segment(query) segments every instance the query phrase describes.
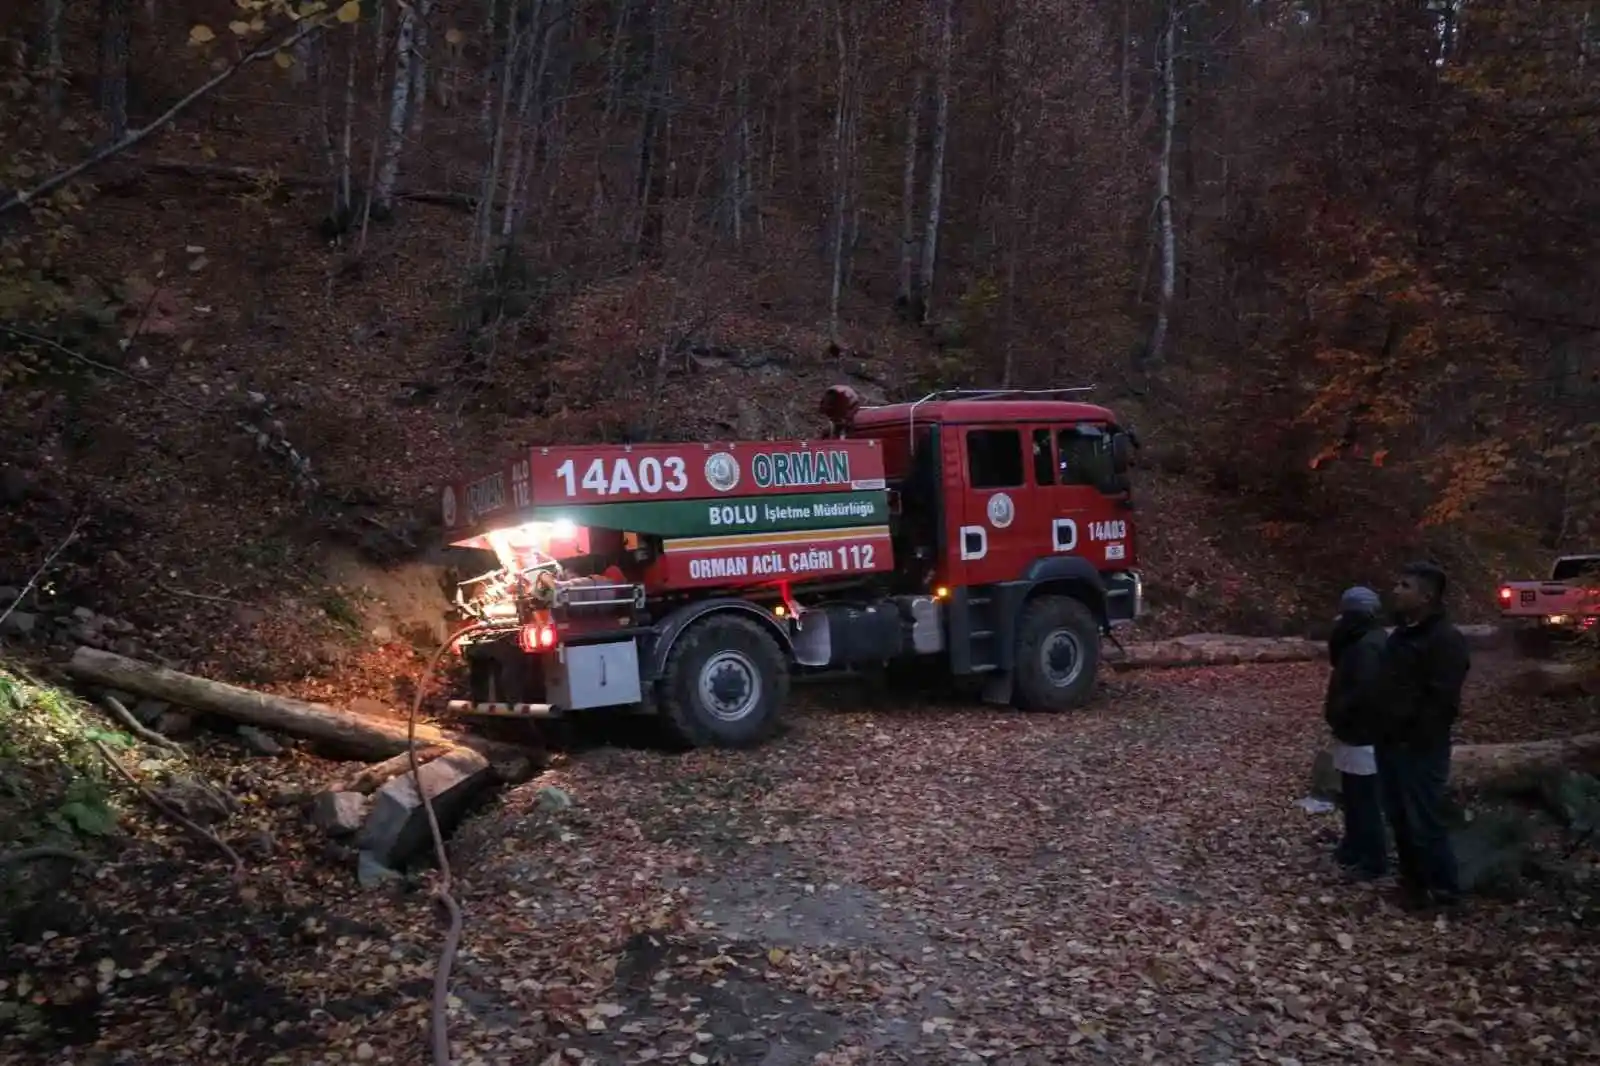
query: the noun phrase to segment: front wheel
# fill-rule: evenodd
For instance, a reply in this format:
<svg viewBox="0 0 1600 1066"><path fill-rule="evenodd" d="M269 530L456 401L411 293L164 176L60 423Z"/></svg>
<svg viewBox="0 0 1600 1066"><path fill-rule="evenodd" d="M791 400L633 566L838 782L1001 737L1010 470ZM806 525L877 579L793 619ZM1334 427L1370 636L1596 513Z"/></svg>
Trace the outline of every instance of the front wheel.
<svg viewBox="0 0 1600 1066"><path fill-rule="evenodd" d="M1044 595L1025 604L1018 626L1014 672L1016 704L1023 710L1062 711L1073 709L1087 701L1096 681L1100 657L1099 627L1086 605L1072 597Z"/></svg>
<svg viewBox="0 0 1600 1066"><path fill-rule="evenodd" d="M682 742L695 746L748 747L769 737L787 698L789 683L788 663L776 640L753 620L729 614L715 614L694 623L674 642L661 683L662 705L666 720Z"/></svg>

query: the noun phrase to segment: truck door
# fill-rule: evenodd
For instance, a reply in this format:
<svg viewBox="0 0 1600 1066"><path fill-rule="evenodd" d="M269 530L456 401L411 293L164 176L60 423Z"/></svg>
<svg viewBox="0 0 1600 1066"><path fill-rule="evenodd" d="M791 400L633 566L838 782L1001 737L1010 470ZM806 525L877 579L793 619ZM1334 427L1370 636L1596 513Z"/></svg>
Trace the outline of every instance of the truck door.
<svg viewBox="0 0 1600 1066"><path fill-rule="evenodd" d="M960 452L960 499L948 508L959 524L951 541L951 554L955 557L952 577L957 585L980 585L1012 579L1034 558L1041 554L1028 531L1039 524L1039 505L1028 483L1028 463L1025 459L1026 426L1004 425L1000 426L965 426L952 436Z"/></svg>
<svg viewBox="0 0 1600 1066"><path fill-rule="evenodd" d="M1101 572L1128 569L1134 562L1133 526L1120 502L1120 494L1111 494L1117 483L1109 428L1085 424L1059 424L1032 428L1031 441L1036 455L1054 454L1048 470L1042 460L1035 464L1036 493L1048 513L1040 517L1045 540L1043 554L1071 554L1080 556Z"/></svg>

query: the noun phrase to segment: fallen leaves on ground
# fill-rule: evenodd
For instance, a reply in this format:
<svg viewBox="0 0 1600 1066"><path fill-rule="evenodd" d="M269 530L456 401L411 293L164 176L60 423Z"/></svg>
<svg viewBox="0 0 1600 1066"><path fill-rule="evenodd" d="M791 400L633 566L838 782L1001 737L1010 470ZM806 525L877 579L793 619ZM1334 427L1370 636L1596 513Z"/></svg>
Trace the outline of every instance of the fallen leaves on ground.
<svg viewBox="0 0 1600 1066"><path fill-rule="evenodd" d="M453 840L467 933L452 985L451 1031L459 1064L778 1064L1139 1062L1574 1061L1600 1052L1600 953L1587 886L1541 887L1519 904L1475 901L1463 915L1434 919L1401 915L1377 888L1342 884L1329 856L1331 820L1296 808L1319 737L1321 665L1146 672L1114 678L1092 707L1075 715L1035 716L969 706L877 701L852 688L808 693L786 734L758 751L671 754L647 745L580 750L478 815ZM348 855L309 837L291 797L339 774L297 756L249 764L255 798L223 833L267 832L277 843L239 888L204 847L172 834L138 842L94 876L81 876L27 918L0 968L0 1000L26 1010L33 1042L3 1045L40 1062L418 1063L425 1060L428 988L441 931L421 880L394 893L357 890ZM1489 673L1481 673L1466 715L1510 729ZM545 787L561 788L572 804L540 801Z"/></svg>

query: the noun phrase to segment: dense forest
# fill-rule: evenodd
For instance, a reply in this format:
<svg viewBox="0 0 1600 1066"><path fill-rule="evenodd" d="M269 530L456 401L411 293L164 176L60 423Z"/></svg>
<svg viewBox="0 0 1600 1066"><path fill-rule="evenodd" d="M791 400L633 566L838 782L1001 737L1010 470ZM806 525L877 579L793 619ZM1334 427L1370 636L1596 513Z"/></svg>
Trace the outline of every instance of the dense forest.
<svg viewBox="0 0 1600 1066"><path fill-rule="evenodd" d="M1600 552L1600 0L26 0L0 4L0 932L0 1051L47 1062L419 1063L622 1063L1031 1066L1085 1062L1568 1062L1597 1054L1600 627L1568 662L1520 663L1491 618L1502 578L1542 577L1557 552ZM530 444L810 437L824 428L817 401L841 382L872 404L952 387L1087 387L1141 437L1131 476L1138 562L1151 611L1110 641L1092 701L1060 715L981 708L933 669L909 685L808 687L771 743L738 752L672 749L586 714L542 732L530 718L472 726L445 705L447 651L440 487ZM1454 730L1448 811L1467 908L1404 917L1376 881L1340 879L1333 794L1347 785L1326 740L1331 619L1341 591L1423 556L1443 564L1472 663Z"/></svg>
<svg viewBox="0 0 1600 1066"><path fill-rule="evenodd" d="M424 541L409 517L430 485L522 439L635 439L812 431L814 395L833 379L896 397L943 385L1095 385L1145 432L1145 481L1201 495L1155 498L1145 521L1159 558L1209 546L1252 554L1247 568L1336 582L1426 550L1480 581L1595 537L1600 391L1595 254L1600 97L1591 3L1436 0L1373 4L1015 0L990 4L813 1L775 8L742 0L413 0L407 3L46 1L7 9L0 196L0 378L8 396L7 501L27 504L9 538L37 555L80 513L120 545L126 575L97 575L102 585L147 584L145 569L230 553L231 587L296 556L303 530L264 552L300 505L360 540ZM1182 526L1201 509L1215 517L1210 533Z"/></svg>

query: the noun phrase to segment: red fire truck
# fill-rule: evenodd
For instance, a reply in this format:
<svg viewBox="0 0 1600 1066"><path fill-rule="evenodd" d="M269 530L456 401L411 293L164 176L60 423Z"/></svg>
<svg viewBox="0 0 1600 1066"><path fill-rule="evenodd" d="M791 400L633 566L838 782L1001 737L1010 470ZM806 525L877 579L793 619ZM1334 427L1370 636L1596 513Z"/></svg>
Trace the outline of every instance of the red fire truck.
<svg viewBox="0 0 1600 1066"><path fill-rule="evenodd" d="M449 704L456 713L542 718L608 707L658 713L690 745L744 746L766 738L782 711L794 673L870 669L914 659L959 677L984 674L984 699L1034 710L1065 710L1082 704L1096 684L1102 636L1141 614L1142 598L1128 469L1135 439L1106 408L1067 397L1080 390L939 392L912 402L862 408L851 389L835 386L822 402L833 429L820 440L531 447L503 467L444 489L443 518L450 544L495 555L490 570L460 584L456 604L471 626L457 642L468 668L470 694Z"/></svg>

